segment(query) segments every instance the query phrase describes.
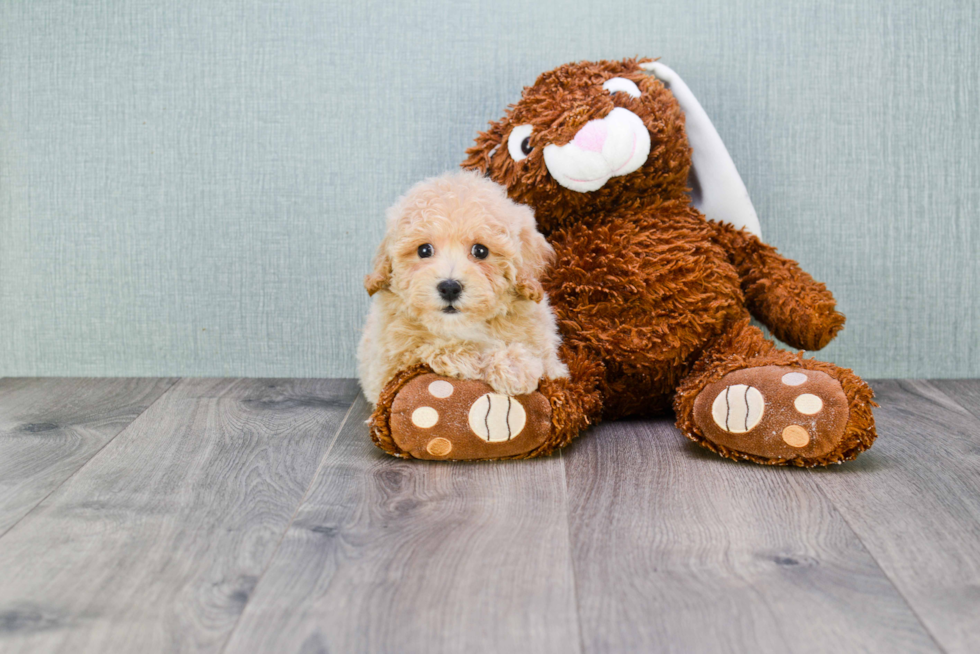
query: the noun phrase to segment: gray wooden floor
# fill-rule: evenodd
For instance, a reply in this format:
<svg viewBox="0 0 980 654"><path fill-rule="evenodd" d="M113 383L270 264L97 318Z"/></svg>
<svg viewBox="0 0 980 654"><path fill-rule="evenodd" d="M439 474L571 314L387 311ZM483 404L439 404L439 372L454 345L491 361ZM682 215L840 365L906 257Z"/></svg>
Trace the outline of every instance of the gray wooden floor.
<svg viewBox="0 0 980 654"><path fill-rule="evenodd" d="M720 459L682 439L667 418L603 424L555 458L485 464L409 463L385 456L367 438L368 408L351 380L4 379L0 381L0 652L505 652L980 652L980 381L885 381L876 383L880 439L873 449L851 464L818 471L772 469Z"/></svg>

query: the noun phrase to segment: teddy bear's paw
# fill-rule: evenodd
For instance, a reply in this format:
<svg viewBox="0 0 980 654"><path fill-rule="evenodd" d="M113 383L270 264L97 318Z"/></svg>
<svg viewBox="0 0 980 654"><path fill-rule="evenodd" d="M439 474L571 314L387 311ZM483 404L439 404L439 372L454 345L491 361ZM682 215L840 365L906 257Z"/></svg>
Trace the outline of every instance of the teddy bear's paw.
<svg viewBox="0 0 980 654"><path fill-rule="evenodd" d="M786 366L764 366L737 370L727 374L720 380L705 387L695 399L694 420L706 439L728 450L774 460L808 459L824 455L838 447L843 438L849 415L848 402L840 382L823 372Z"/></svg>
<svg viewBox="0 0 980 654"><path fill-rule="evenodd" d="M468 460L518 457L539 448L549 437L551 429L551 409L548 400L540 393L512 396L497 393L483 382L445 378L431 373L416 376L400 390L392 403L390 419L391 436L399 448L413 458L441 460Z"/></svg>

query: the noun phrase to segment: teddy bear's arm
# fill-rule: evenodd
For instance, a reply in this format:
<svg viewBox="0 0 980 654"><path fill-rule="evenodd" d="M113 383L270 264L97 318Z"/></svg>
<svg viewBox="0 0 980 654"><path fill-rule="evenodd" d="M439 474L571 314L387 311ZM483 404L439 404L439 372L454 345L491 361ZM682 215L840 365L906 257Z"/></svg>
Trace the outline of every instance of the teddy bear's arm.
<svg viewBox="0 0 980 654"><path fill-rule="evenodd" d="M744 229L738 230L726 223L710 223L716 227L719 242L726 250L739 275L747 306L752 315L768 327L775 337L793 347L809 350L818 350L826 346L843 327L846 317L837 311L834 297L824 284L816 281L793 260L782 256L775 249Z"/></svg>

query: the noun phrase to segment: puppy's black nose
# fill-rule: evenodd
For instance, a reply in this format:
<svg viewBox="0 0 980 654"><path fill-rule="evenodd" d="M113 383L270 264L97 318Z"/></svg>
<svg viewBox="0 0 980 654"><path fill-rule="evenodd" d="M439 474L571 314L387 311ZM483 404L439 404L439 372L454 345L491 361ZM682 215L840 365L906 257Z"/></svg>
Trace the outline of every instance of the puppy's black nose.
<svg viewBox="0 0 980 654"><path fill-rule="evenodd" d="M452 279L447 279L437 283L437 290L441 298L447 302L453 302L459 297L463 289L462 285L459 281Z"/></svg>

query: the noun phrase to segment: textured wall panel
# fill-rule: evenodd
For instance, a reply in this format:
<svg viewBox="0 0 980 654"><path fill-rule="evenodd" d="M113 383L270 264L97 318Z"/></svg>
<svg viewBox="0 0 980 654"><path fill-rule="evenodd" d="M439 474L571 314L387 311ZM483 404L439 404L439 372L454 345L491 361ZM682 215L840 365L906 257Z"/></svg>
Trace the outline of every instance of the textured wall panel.
<svg viewBox="0 0 980 654"><path fill-rule="evenodd" d="M383 209L412 182L455 166L472 137L541 72L567 60L634 55L660 56L684 76L718 126L754 198L767 239L832 287L849 319L846 331L822 354L869 376L974 376L980 374L980 120L980 13L975 2L670 2L357 2L216 0L64 2L0 0L0 375L353 375L356 339L368 301L359 283L381 231Z"/></svg>

